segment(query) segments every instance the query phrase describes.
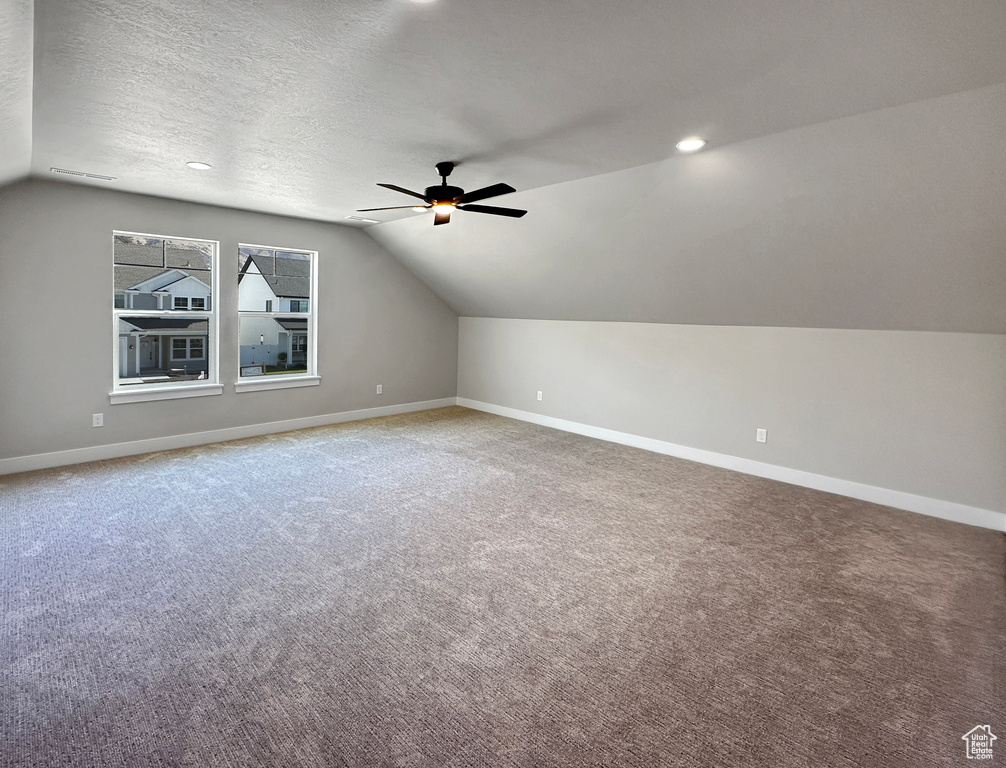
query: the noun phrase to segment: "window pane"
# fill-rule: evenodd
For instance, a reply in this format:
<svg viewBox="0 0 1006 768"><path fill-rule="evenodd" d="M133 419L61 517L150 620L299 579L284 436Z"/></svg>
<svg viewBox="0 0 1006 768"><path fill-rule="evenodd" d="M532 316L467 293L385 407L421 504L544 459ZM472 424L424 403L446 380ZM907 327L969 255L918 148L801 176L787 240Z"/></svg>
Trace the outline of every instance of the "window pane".
<svg viewBox="0 0 1006 768"><path fill-rule="evenodd" d="M174 298L178 296L187 297L198 297L204 300L206 309L210 309L210 297L212 290L211 271L189 271L173 268L115 265L114 270L114 293L123 295L123 308L130 309L157 310L169 310L175 307ZM185 303L180 306L186 309L189 304Z"/></svg>
<svg viewBox="0 0 1006 768"><path fill-rule="evenodd" d="M275 272L277 276L310 277L310 258L309 254L278 251L275 254Z"/></svg>
<svg viewBox="0 0 1006 768"><path fill-rule="evenodd" d="M271 301L277 297L274 288L274 259L270 250L241 248L239 252L239 263L240 267L238 277L239 311L264 311L270 311Z"/></svg>
<svg viewBox="0 0 1006 768"><path fill-rule="evenodd" d="M164 265L163 256L163 245L164 241L160 239L126 235L115 235L113 243L114 263L116 264L160 267Z"/></svg>
<svg viewBox="0 0 1006 768"><path fill-rule="evenodd" d="M191 297L191 307L193 310L200 309L205 309L205 297Z"/></svg>
<svg viewBox="0 0 1006 768"><path fill-rule="evenodd" d="M165 240L165 260L166 266L184 269L188 271L199 270L210 270L212 262L212 249L209 244L178 240Z"/></svg>
<svg viewBox="0 0 1006 768"><path fill-rule="evenodd" d="M173 299L173 305L175 309L188 309L188 297L174 296Z"/></svg>
<svg viewBox="0 0 1006 768"><path fill-rule="evenodd" d="M239 251L239 311L254 311L272 311L276 304L269 304L277 299L309 299L311 290L310 278L311 270L310 256L306 254L241 247ZM307 311L303 308L290 311Z"/></svg>
<svg viewBox="0 0 1006 768"><path fill-rule="evenodd" d="M263 375L307 373L308 334L306 318L279 318L242 316L240 320L240 364L242 377Z"/></svg>
<svg viewBox="0 0 1006 768"><path fill-rule="evenodd" d="M118 362L117 383L122 386L202 379L207 377L208 323L206 318L180 317L121 316L118 325Z"/></svg>
<svg viewBox="0 0 1006 768"><path fill-rule="evenodd" d="M254 268L263 274L274 274L275 271L273 251L269 249L261 249L242 247L239 250L239 272L244 272L253 265L248 265L248 260L253 260L254 264Z"/></svg>

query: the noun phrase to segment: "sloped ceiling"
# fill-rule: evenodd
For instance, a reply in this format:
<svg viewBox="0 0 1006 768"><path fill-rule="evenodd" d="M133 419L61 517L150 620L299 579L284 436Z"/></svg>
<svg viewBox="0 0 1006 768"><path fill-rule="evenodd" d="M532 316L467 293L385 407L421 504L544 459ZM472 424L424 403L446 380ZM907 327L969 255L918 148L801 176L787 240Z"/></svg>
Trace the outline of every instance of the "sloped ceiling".
<svg viewBox="0 0 1006 768"><path fill-rule="evenodd" d="M508 195L506 204L530 210L519 220L455 213L450 225L433 228L425 216L378 226L368 231L464 316L1006 333L1006 85L997 85L802 128L631 169Z"/></svg>
<svg viewBox="0 0 1006 768"><path fill-rule="evenodd" d="M461 161L451 182L469 189L504 180L523 191L497 201L532 211L520 221L459 213L449 226L433 228L427 214L388 212L374 216L389 221L367 229L464 314L535 317L952 330L1006 330L1006 321L990 295L1006 292L1003 263L1001 140L1006 59L1006 5L998 0L812 3L797 0L622 0L436 0L422 5L402 0L223 0L211 4L196 0L0 0L4 72L0 174L16 175L29 155L32 175L47 176L52 166L116 177L117 189L338 222L360 207L407 204L410 199L373 185L380 180L419 190L436 182L435 161ZM708 149L693 157L675 155L674 142L693 133L708 139ZM35 18L34 52L25 58L24 14ZM187 159L210 162L214 170L202 174L184 168ZM29 123L29 144L5 141ZM34 69L34 111L23 103Z"/></svg>

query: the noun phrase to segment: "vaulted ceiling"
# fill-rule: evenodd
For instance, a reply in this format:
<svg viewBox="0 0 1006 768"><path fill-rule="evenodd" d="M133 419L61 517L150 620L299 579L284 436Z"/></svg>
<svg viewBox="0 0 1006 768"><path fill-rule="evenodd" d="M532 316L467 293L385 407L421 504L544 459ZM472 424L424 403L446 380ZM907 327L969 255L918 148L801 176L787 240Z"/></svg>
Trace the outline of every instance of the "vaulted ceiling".
<svg viewBox="0 0 1006 768"><path fill-rule="evenodd" d="M623 0L617 4L583 0L240 0L0 0L0 184L28 175L50 177L51 166L116 178L115 182L79 181L129 191L343 223L357 208L408 204L409 198L373 185L384 181L419 190L438 181L432 165L441 159L459 162L451 181L467 190L504 180L521 191L492 202L531 211L519 221L459 212L449 226L434 228L428 213L382 212L369 232L463 314L574 319L1006 332L1006 146L1006 5L999 0L811 3L795 0ZM675 152L675 141L692 134L707 139L707 149L687 157ZM204 173L184 167L190 159L214 165Z"/></svg>

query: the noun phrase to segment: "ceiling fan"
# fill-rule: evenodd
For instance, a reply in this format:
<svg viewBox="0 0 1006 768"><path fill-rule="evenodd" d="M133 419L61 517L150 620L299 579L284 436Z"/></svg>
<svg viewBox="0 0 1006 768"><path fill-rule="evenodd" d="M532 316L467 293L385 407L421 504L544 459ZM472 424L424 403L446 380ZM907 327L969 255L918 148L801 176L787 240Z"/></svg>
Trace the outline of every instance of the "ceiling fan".
<svg viewBox="0 0 1006 768"><path fill-rule="evenodd" d="M358 209L358 212L367 212L410 208L417 211L433 210L435 214L434 225L448 224L453 210L459 210L518 218L524 216L528 211L518 209L472 204L477 201L517 191L503 182L466 193L462 188L447 185L447 178L455 167L455 163L444 161L436 164L436 169L442 180L442 185L428 186L423 194L390 184L378 183L379 186L400 192L423 200L425 205L417 205L364 209Z"/></svg>

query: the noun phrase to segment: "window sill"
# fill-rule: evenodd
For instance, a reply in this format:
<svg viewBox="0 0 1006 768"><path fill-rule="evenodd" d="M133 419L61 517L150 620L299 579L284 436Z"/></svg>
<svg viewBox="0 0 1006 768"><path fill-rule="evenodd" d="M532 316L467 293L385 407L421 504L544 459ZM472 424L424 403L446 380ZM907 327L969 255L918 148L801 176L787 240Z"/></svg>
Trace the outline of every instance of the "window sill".
<svg viewBox="0 0 1006 768"><path fill-rule="evenodd" d="M285 377L276 375L270 375L262 378L257 377L252 381L235 381L235 391L239 393L254 391L314 386L320 385L322 377L314 375L306 375Z"/></svg>
<svg viewBox="0 0 1006 768"><path fill-rule="evenodd" d="M223 394L224 388L222 384L205 384L192 386L179 386L145 389L133 391L114 391L109 393L110 404L115 404L186 398L219 395Z"/></svg>

